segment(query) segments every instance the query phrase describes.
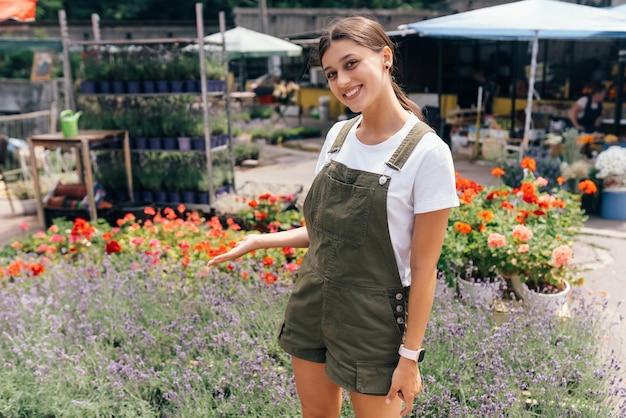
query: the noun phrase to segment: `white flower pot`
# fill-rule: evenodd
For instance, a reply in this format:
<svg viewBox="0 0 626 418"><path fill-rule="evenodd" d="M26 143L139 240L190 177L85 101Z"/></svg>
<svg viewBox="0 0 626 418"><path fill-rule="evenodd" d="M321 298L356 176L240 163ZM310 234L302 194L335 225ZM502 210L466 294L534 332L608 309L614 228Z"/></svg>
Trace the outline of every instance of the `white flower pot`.
<svg viewBox="0 0 626 418"><path fill-rule="evenodd" d="M491 283L473 282L462 279L457 277L457 283L461 297L470 304L477 307L489 308L497 298L501 297L501 281L496 281Z"/></svg>
<svg viewBox="0 0 626 418"><path fill-rule="evenodd" d="M26 215L32 215L36 214L36 202L34 198L32 199L26 199L18 200L19 204L21 205L23 214Z"/></svg>
<svg viewBox="0 0 626 418"><path fill-rule="evenodd" d="M511 277L511 284L516 294L517 294L523 299L525 306L532 309L536 309L551 315L556 315L561 317L565 317L569 316L568 296L571 290L571 286L568 281L564 281L565 285L565 289L559 293L549 294L539 293L529 289L527 285L521 282L518 276Z"/></svg>

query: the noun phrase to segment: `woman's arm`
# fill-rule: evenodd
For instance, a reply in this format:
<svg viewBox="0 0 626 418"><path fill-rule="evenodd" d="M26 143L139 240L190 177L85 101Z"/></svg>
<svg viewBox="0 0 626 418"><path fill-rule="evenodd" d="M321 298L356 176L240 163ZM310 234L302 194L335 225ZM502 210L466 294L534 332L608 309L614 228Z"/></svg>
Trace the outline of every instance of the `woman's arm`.
<svg viewBox="0 0 626 418"><path fill-rule="evenodd" d="M254 234L250 234L240 241L228 252L215 257L208 262L209 266L236 259L251 251L263 248L283 248L287 247L302 248L307 248L309 244L309 240L306 227L300 227L289 230L275 233Z"/></svg>
<svg viewBox="0 0 626 418"><path fill-rule="evenodd" d="M416 215L412 240L411 257L411 289L408 301L406 330L404 344L407 349L416 350L422 347L422 343L432 307L436 282L436 268L444 239L450 208ZM387 397L392 400L399 391L405 403L405 407L401 414L405 415L410 412L413 404L413 400L422 387L419 369L414 361L401 357L393 376L391 389Z"/></svg>
<svg viewBox="0 0 626 418"><path fill-rule="evenodd" d="M579 114L584 111L584 107L583 109L576 101L570 108L568 114L568 116L573 125L576 129L582 129L581 125L579 125L578 120L578 114Z"/></svg>

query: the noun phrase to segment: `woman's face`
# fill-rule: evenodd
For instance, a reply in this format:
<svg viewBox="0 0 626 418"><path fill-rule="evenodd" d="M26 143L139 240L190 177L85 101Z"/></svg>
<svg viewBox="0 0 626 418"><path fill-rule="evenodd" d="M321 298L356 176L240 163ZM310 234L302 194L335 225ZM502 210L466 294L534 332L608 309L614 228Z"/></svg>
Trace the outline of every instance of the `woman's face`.
<svg viewBox="0 0 626 418"><path fill-rule="evenodd" d="M385 86L390 87L391 82L388 69L392 64L392 56L391 51L387 46L378 52L362 46L351 40L344 39L333 41L324 54L322 60L322 66L330 88L333 94L346 106L356 113L361 112L372 104L377 102Z"/></svg>
<svg viewBox="0 0 626 418"><path fill-rule="evenodd" d="M592 96L592 100L595 102L602 102L605 98L606 94L606 90L602 90L602 91L594 93Z"/></svg>

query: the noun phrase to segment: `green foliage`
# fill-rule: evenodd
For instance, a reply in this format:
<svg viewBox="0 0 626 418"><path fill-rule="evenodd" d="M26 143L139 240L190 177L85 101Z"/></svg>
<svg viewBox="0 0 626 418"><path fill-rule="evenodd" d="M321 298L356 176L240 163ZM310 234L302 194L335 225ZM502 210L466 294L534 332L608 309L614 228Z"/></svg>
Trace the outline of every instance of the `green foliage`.
<svg viewBox="0 0 626 418"><path fill-rule="evenodd" d="M260 106L255 106L250 109L250 118L253 119L268 119L272 117L274 113L274 108L270 106L264 105Z"/></svg>
<svg viewBox="0 0 626 418"><path fill-rule="evenodd" d="M166 171L164 163L167 157L167 153L146 151L140 154L139 157L139 164L134 167L133 172L137 179L140 187L146 190L156 191L161 190L168 173Z"/></svg>
<svg viewBox="0 0 626 418"><path fill-rule="evenodd" d="M239 165L245 160L252 159L256 160L259 156L259 149L256 145L247 143L236 144L233 150L235 162L235 165Z"/></svg>
<svg viewBox="0 0 626 418"><path fill-rule="evenodd" d="M126 172L122 150L104 151L97 150L93 152L95 156L94 171L94 175L96 179L105 189L112 190L125 188L127 183Z"/></svg>
<svg viewBox="0 0 626 418"><path fill-rule="evenodd" d="M31 72L33 62L34 52L30 50L21 50L17 51L12 51L0 54L0 78L8 78L29 79Z"/></svg>
<svg viewBox="0 0 626 418"><path fill-rule="evenodd" d="M195 17L195 5L198 0L180 0L173 2L166 0L135 0L131 2L120 2L116 0L102 0L95 2L86 2L82 0L39 0L37 7L37 20L56 20L58 11L64 7L70 20L89 20L92 13L98 13L102 19L111 20L128 20L193 21ZM270 8L324 8L389 9L420 9L443 10L447 2L443 0L410 0L406 1L398 0L350 0L346 2L338 2L330 0L272 0L266 5ZM225 11L226 15L230 16L234 7L251 7L258 8L258 2L254 0L207 0L202 2L205 22L217 22L217 11Z"/></svg>

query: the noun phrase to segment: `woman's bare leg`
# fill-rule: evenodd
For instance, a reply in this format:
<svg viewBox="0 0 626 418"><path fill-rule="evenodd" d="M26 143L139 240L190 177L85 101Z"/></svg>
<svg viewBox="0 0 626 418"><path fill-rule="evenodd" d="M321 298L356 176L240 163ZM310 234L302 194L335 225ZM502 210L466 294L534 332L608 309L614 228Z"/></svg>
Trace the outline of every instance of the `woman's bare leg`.
<svg viewBox="0 0 626 418"><path fill-rule="evenodd" d="M292 362L297 391L301 402L303 418L323 418L338 417L341 411L342 395L341 388L329 380L325 372L325 365L322 363L316 363L292 357Z"/></svg>
<svg viewBox="0 0 626 418"><path fill-rule="evenodd" d="M398 396L389 404L386 403L386 396L378 396L366 395L354 392L350 392L351 401L357 418L398 418L402 409L402 401Z"/></svg>

